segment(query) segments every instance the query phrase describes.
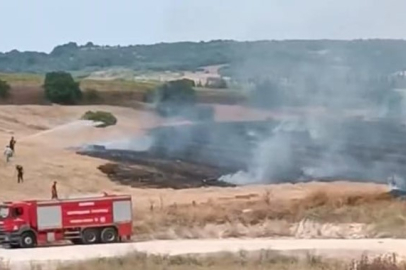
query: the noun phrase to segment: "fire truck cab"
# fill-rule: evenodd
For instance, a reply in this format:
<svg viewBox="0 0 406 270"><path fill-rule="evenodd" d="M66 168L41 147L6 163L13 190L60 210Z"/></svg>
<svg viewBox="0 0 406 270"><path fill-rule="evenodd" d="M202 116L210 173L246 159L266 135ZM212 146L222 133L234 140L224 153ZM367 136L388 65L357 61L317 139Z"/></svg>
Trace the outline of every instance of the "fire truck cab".
<svg viewBox="0 0 406 270"><path fill-rule="evenodd" d="M18 201L5 202L0 205L0 244L14 248L31 248L36 246L54 242L67 240L75 244L85 244L112 243L130 239L132 234L132 203L131 196L125 195L109 195L105 194L104 196L95 196L83 198L79 198L56 200L40 200Z"/></svg>

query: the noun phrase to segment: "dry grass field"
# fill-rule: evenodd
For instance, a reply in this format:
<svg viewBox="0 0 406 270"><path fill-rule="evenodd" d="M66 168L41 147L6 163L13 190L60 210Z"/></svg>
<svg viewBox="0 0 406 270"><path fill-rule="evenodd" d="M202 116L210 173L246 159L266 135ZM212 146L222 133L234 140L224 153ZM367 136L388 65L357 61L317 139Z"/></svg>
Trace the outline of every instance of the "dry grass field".
<svg viewBox="0 0 406 270"><path fill-rule="evenodd" d="M356 238L405 237L406 215L406 203L394 199L379 189L365 191L355 190L351 192L333 191L341 186L337 184L316 188L317 184L310 184L306 187L308 194L296 199L287 200L277 196L273 197L271 191L257 194L236 195L232 198L220 198L221 190L210 200L203 203L177 204L165 205L165 199L155 202L151 202L149 209L145 207L136 211L138 218L134 224L137 239L163 239L196 238L258 237L274 237L287 236L299 238ZM285 191L285 195L289 196L289 192Z"/></svg>
<svg viewBox="0 0 406 270"><path fill-rule="evenodd" d="M92 142L118 140L144 134L145 130L162 124L163 120L147 111L111 106L17 106L7 105L0 110L0 139L5 146L12 135L17 139L16 154L9 165L5 163L4 158L0 160L0 195L3 200L49 198L51 183L56 179L61 197L72 196L76 194L109 192L132 194L134 206L134 239L140 241L154 239L220 238L237 237L350 238L405 237L406 215L406 202L396 200L387 195L386 185L351 183L347 182L287 184L228 188L213 187L187 190L155 189L139 189L114 183L96 168L107 161L78 155L66 148ZM137 254L123 258L86 262L60 268L67 270L102 270L117 267L121 269L238 269L356 269L386 269L390 270L405 269L388 260L371 262L361 261L362 268L349 268L348 263L325 261L312 257L299 260L294 258L277 256L271 252L266 252L258 257L241 254L212 257L162 257ZM117 125L102 129L80 125L73 125L85 111L94 109L110 111L118 118ZM24 184L17 184L14 167L17 163L23 165L26 171ZM233 113L226 113L228 106L217 109L216 120L231 120Z"/></svg>
<svg viewBox="0 0 406 270"><path fill-rule="evenodd" d="M399 237L405 236L404 229L406 222L406 203L382 195L388 190L385 185L348 183L344 181L330 184L325 183L289 184L227 188L216 187L182 190L160 189L139 189L114 183L96 168L107 161L78 155L66 148L92 142L118 140L143 134L146 129L162 124L162 119L144 111L112 106L2 106L0 113L0 139L5 146L12 135L17 139L16 155L10 164L6 164L3 158L0 162L0 182L2 186L0 196L5 199L49 198L51 182L58 181L58 189L62 197L78 194L108 192L133 194L135 216L134 225L136 239L213 238L239 236L261 237L266 236L293 236L303 238L353 238L394 236ZM96 109L111 111L118 119L117 125L103 129L90 126L72 125L85 111ZM22 164L25 169L25 184L17 185L14 164ZM217 118L230 118L221 114L223 108Z"/></svg>

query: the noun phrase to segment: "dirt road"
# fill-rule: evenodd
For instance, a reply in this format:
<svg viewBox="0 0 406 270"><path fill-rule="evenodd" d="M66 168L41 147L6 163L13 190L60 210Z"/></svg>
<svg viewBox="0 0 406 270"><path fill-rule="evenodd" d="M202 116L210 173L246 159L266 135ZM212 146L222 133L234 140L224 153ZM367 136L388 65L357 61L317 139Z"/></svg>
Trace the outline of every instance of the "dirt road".
<svg viewBox="0 0 406 270"><path fill-rule="evenodd" d="M225 251L228 252L268 250L274 250L289 254L293 251L297 254L301 252L311 252L316 255L340 258L356 258L360 256L364 253L368 253L372 255L393 253L397 253L400 259L406 259L406 240L384 239L363 239L355 240L333 239L320 240L312 239L224 239L222 240L182 240L156 241L136 243L128 243L111 245L87 246L76 246L48 247L25 250L0 250L0 258L12 268L17 270L28 269L32 263L38 264L47 269L52 269L56 262L63 264L75 261L90 259L124 256L129 253L137 251L152 254L163 254L172 255L213 253Z"/></svg>

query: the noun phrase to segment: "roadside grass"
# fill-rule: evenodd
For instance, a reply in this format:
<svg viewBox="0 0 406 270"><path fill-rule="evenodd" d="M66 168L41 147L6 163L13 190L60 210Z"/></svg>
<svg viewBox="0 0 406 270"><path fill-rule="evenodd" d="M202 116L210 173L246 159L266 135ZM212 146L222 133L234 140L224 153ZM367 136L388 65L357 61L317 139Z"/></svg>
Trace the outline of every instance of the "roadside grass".
<svg viewBox="0 0 406 270"><path fill-rule="evenodd" d="M138 269L147 270L178 270L201 269L219 270L244 269L254 270L265 269L284 269L288 270L299 269L304 270L308 269L341 270L345 265L339 262L325 261L317 257L309 256L303 259L293 257L283 256L271 251L264 251L257 253L248 253L242 251L236 254L228 253L219 254L207 256L200 255L178 256L150 256L143 254L135 254L119 259L104 259L86 262L58 268L58 270L106 270L111 269L134 270Z"/></svg>
<svg viewBox="0 0 406 270"><path fill-rule="evenodd" d="M227 270L241 269L254 270L270 269L281 270L361 270L406 270L406 264L398 263L395 255L384 256L371 259L365 256L358 260L354 261L348 261L328 260L308 254L302 257L284 256L272 251L250 252L250 253L242 251L236 254L226 253L211 255L203 255L175 256L171 257L167 256L151 256L139 253L122 258L102 259L78 263L57 268L59 270L108 270L112 269L129 270L190 270L188 269Z"/></svg>
<svg viewBox="0 0 406 270"><path fill-rule="evenodd" d="M177 204L166 205L162 199L156 205L152 202L149 208L136 209L134 225L135 238L140 239L210 238L246 237L294 236L293 227L307 219L320 224L365 224L370 230L364 233L369 237L406 237L406 202L395 199L385 193L359 192L344 193L320 190L314 192L303 198L290 201L274 199L271 194L267 192L261 197L249 197L245 199L236 198L233 202L209 201L205 203ZM322 237L324 232L317 232ZM329 229L325 225L323 229Z"/></svg>

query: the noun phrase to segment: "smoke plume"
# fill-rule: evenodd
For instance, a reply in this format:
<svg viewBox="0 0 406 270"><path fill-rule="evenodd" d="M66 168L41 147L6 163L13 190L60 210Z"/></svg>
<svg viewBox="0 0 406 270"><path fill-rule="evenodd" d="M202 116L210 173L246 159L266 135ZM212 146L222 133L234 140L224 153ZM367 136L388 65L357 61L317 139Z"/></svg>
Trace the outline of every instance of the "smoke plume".
<svg viewBox="0 0 406 270"><path fill-rule="evenodd" d="M192 111L184 110L183 117L195 123L172 126L164 126L150 131L151 143L142 149L138 144L109 142L106 146L154 152L157 156L222 168L225 174L216 176L219 180L241 185L288 182L347 180L386 183L389 176L406 174L406 130L401 118L405 116L403 92L397 89L397 81L405 79L387 70L379 70L370 55L362 56L368 59L360 64L353 59L356 55L335 44L323 46L323 41L298 45L287 43L288 47L284 52L250 51L245 55L236 56L236 62L226 71L233 81L245 89L249 94L249 102L239 115L243 117L251 109L256 109L271 117L266 121L252 119L247 121L215 122L208 117L200 121L189 117ZM304 51L302 46L311 48Z"/></svg>
<svg viewBox="0 0 406 270"><path fill-rule="evenodd" d="M261 137L252 149L251 158L246 169L221 177L222 180L236 184L269 183L288 181L292 182L318 180L342 180L385 182L388 176L394 173L405 174L402 164L406 159L406 145L402 139L406 132L400 120L404 113L404 94L396 92L392 74L372 71L372 66L353 68L350 55L343 52L335 52L340 65L323 64L297 60L289 69L282 74L276 72L282 70L270 66L262 59L248 58L235 73L240 75L240 82L251 80L255 85L252 91L252 106L264 108L276 112L282 116L295 108L299 117L293 120L282 120ZM327 50L320 50L314 53L325 54L334 53Z"/></svg>

